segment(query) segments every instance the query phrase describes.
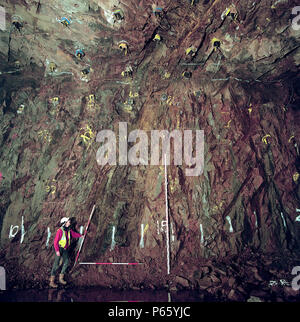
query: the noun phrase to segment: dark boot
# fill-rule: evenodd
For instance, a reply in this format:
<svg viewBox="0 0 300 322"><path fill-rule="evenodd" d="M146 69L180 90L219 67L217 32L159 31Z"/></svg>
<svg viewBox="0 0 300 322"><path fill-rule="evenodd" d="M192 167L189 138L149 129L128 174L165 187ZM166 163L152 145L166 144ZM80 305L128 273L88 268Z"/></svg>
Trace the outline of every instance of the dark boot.
<svg viewBox="0 0 300 322"><path fill-rule="evenodd" d="M55 284L54 280L55 282L55 276L51 276L50 279L49 287L50 286L52 288L57 288L58 286L59 285Z"/></svg>
<svg viewBox="0 0 300 322"><path fill-rule="evenodd" d="M67 283L64 279L64 274L59 274L59 281L61 284L66 285Z"/></svg>

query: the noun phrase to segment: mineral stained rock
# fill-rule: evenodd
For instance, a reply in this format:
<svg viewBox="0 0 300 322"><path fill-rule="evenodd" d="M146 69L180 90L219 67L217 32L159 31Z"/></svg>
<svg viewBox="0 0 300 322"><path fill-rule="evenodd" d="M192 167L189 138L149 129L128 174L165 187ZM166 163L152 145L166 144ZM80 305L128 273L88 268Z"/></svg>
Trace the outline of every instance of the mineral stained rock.
<svg viewBox="0 0 300 322"><path fill-rule="evenodd" d="M180 286L202 289L210 288L212 294L218 286L233 301L244 297L243 293L237 289L237 283L242 283L241 290L248 290L247 277L255 285L268 284L274 275L261 273L261 269L271 267L282 276L291 272L299 252L300 165L299 146L300 96L299 65L300 61L299 42L300 31L296 14L293 10L298 1L244 0L187 1L163 0L159 3L141 0L112 1L42 0L16 0L0 4L5 9L6 25L0 32L0 144L0 265L5 267L10 287L33 287L47 283L54 255L53 241L61 216L73 217L78 231L86 226L90 212L95 203L96 207L78 262L97 262L142 263L136 266L77 265L67 276L77 286L97 285L119 288ZM170 275L167 270L165 191L165 172L162 159L159 165L144 164L140 155L136 157L138 165L120 164L121 145L116 145L117 163L102 165L97 161L100 144L97 135L102 130L112 131L119 141L119 126L126 123L128 133L141 129L148 135L150 160L150 131L204 130L204 166L201 175L187 176L188 164L176 165L172 157L167 169L170 253ZM254 261L253 269L242 265L241 259ZM128 150L139 142L127 140ZM73 261L76 253L76 242L73 246ZM155 5L163 9L158 12Z"/></svg>

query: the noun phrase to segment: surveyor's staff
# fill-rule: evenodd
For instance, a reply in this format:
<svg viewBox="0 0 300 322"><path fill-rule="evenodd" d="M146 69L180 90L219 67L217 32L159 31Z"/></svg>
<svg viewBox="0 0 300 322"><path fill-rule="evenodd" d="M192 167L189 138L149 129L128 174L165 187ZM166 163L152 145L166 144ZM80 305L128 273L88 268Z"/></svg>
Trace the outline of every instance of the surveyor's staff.
<svg viewBox="0 0 300 322"><path fill-rule="evenodd" d="M95 205L94 205L91 212L87 225L85 231L82 242L81 243L79 250L78 250L74 265L73 268L76 265L78 258L84 242L87 232L89 225L93 215L95 209Z"/></svg>
<svg viewBox="0 0 300 322"><path fill-rule="evenodd" d="M168 203L168 186L167 173L166 154L165 155L165 201L166 219L166 239L167 257L167 273L169 276L170 272L170 241L169 226L169 222Z"/></svg>

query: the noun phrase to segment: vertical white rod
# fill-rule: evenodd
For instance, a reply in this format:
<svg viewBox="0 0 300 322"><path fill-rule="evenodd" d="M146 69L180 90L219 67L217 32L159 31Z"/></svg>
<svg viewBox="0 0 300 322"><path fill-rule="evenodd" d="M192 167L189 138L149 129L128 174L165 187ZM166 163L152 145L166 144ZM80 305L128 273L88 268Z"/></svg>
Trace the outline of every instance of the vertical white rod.
<svg viewBox="0 0 300 322"><path fill-rule="evenodd" d="M285 229L287 229L287 227L285 219L283 214L281 211L281 214L280 212L281 216L284 226Z"/></svg>
<svg viewBox="0 0 300 322"><path fill-rule="evenodd" d="M49 227L47 227L47 234L46 247L48 248L51 235L51 232Z"/></svg>
<svg viewBox="0 0 300 322"><path fill-rule="evenodd" d="M6 273L4 267L0 266L0 290L1 290L5 291L6 289Z"/></svg>
<svg viewBox="0 0 300 322"><path fill-rule="evenodd" d="M169 276L170 272L170 249L169 232L169 225L168 206L168 189L167 184L168 186L167 176L167 172L166 157L166 153L165 155L165 198L166 216L166 226L167 224L166 231L166 238L167 256L167 273Z"/></svg>
<svg viewBox="0 0 300 322"><path fill-rule="evenodd" d="M139 243L140 248L144 248L144 224L141 224L141 234L140 245Z"/></svg>
<svg viewBox="0 0 300 322"><path fill-rule="evenodd" d="M231 219L227 214L226 219L228 221L229 225L229 232L231 232L232 234L233 230L232 223L231 224Z"/></svg>
<svg viewBox="0 0 300 322"><path fill-rule="evenodd" d="M21 233L21 238L20 242L22 245L24 238L24 236L26 233L24 229L24 220L22 215Z"/></svg>
<svg viewBox="0 0 300 322"><path fill-rule="evenodd" d="M201 238L200 243L203 244L204 243L204 239L203 226L201 222L200 227Z"/></svg>
<svg viewBox="0 0 300 322"><path fill-rule="evenodd" d="M111 251L114 250L115 244L116 244L115 241L115 231L116 227L114 225L112 228L112 232L111 245L110 251L111 249Z"/></svg>
<svg viewBox="0 0 300 322"><path fill-rule="evenodd" d="M254 211L255 219L255 227L258 228L258 218L256 212L257 211Z"/></svg>

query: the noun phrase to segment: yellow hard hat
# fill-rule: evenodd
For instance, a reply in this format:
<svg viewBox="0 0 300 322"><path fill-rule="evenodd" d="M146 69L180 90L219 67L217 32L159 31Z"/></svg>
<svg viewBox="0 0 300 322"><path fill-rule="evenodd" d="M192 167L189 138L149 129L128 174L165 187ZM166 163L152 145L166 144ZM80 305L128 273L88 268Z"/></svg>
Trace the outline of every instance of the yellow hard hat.
<svg viewBox="0 0 300 322"><path fill-rule="evenodd" d="M186 55L189 55L191 53L195 53L196 52L196 48L194 46L190 46L192 47L187 48L185 52L186 52Z"/></svg>
<svg viewBox="0 0 300 322"><path fill-rule="evenodd" d="M128 47L126 43L120 43L119 46L120 49L127 49L127 47Z"/></svg>
<svg viewBox="0 0 300 322"><path fill-rule="evenodd" d="M212 41L211 41L214 46L215 46L215 43L218 42L221 44L221 40L217 38L213 38Z"/></svg>
<svg viewBox="0 0 300 322"><path fill-rule="evenodd" d="M161 36L158 34L156 34L154 38L154 40L156 40L160 41L161 40Z"/></svg>

